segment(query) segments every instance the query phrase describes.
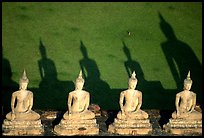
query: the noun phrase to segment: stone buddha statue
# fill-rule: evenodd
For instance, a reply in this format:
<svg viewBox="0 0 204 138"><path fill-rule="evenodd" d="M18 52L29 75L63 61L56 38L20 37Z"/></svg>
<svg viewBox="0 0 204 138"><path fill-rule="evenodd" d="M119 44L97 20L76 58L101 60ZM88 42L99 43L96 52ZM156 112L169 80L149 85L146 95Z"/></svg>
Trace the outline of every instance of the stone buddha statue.
<svg viewBox="0 0 204 138"><path fill-rule="evenodd" d="M121 92L120 94L120 98L119 102L121 110L117 115L117 118L120 119L146 119L148 118L148 114L144 111L140 109L140 108L142 104L142 92L138 90L135 90L137 83L138 82L136 77L135 70L132 74L131 78L130 78L128 83L129 87L127 90ZM125 103L124 105L124 101L125 99Z"/></svg>
<svg viewBox="0 0 204 138"><path fill-rule="evenodd" d="M190 77L190 72L189 70L187 77L184 81L184 90L176 94L175 107L176 105L176 112L175 110L172 114L172 118L176 119L177 118L186 119L201 120L202 118L202 113L199 112L195 110L196 102L196 94L194 92L190 91L191 87L193 82Z"/></svg>
<svg viewBox="0 0 204 138"><path fill-rule="evenodd" d="M16 120L29 121L38 120L40 117L40 115L32 110L33 102L33 93L31 91L27 90L27 86L29 82L28 78L27 78L25 70L24 71L22 77L20 78L19 85L20 87L18 91L13 92L11 99L11 109L12 111L7 114L6 117L7 119L13 121L11 120Z"/></svg>
<svg viewBox="0 0 204 138"><path fill-rule="evenodd" d="M64 119L91 119L95 118L95 114L92 111L88 110L90 100L90 96L89 92L82 90L84 83L84 79L82 77L82 72L81 70L77 79L76 78L75 86L75 90L69 93L68 98L68 110L63 116Z"/></svg>

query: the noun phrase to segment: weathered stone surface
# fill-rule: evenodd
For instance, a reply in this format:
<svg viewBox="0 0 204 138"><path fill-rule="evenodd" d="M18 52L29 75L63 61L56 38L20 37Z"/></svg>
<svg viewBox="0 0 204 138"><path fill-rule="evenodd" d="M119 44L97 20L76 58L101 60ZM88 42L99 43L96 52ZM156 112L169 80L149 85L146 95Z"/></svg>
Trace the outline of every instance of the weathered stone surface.
<svg viewBox="0 0 204 138"><path fill-rule="evenodd" d="M188 133L201 133L202 135L202 120L194 120L178 119L169 119L169 121L165 126L164 124L164 128L163 126L164 130L170 133L178 135L182 135Z"/></svg>
<svg viewBox="0 0 204 138"><path fill-rule="evenodd" d="M78 120L74 119L76 120L62 119L60 123L54 127L54 133L56 133L58 135L62 135L66 136L65 135L69 136L74 135L98 135L99 133L99 126L100 125L96 124L96 119L80 120L80 119Z"/></svg>
<svg viewBox="0 0 204 138"><path fill-rule="evenodd" d="M123 120L116 118L113 124L109 125L108 132L113 133L124 135L143 135L151 133L152 129L152 125L150 124L149 119L132 120Z"/></svg>
<svg viewBox="0 0 204 138"><path fill-rule="evenodd" d="M59 123L56 122L60 120L57 118L61 118L63 112L66 112L64 111L50 111L52 110L47 111L39 110L33 110L35 111L41 115L41 121L44 128L44 131L43 136L57 136L53 131L53 127ZM149 118L152 125L152 132L149 134L143 136L177 136L173 134L165 131L162 128L162 123L160 123L161 116L159 115L160 111L158 110L150 109L152 110L144 110L149 114ZM108 115L106 116L104 116L96 117L97 124L99 124L99 134L95 136L123 136L119 134L115 134L108 132L107 126L108 127L110 123L114 121L114 119L112 120L111 121L109 117L110 113L112 114L113 111L106 111ZM43 116L43 114L47 114L48 115L49 113L54 114L57 112L58 114L56 119L49 119L45 116ZM178 136L202 136L202 134L198 133L192 133L180 135ZM118 111L115 111L114 114L117 114ZM5 115L3 114L2 118L5 118ZM162 117L169 118L165 116L164 116ZM1 124L3 124L3 119L2 122ZM168 111L167 109L166 112L168 112ZM169 112L173 112L171 111L169 111Z"/></svg>
<svg viewBox="0 0 204 138"><path fill-rule="evenodd" d="M48 111L46 112L41 115L41 118L51 119L55 119L57 116L57 111Z"/></svg>
<svg viewBox="0 0 204 138"><path fill-rule="evenodd" d="M43 135L44 131L44 128L42 124L41 125L41 120L31 121L21 121L15 120L11 121L7 119L5 119L2 125L3 136L4 135L11 136L15 136L32 135Z"/></svg>

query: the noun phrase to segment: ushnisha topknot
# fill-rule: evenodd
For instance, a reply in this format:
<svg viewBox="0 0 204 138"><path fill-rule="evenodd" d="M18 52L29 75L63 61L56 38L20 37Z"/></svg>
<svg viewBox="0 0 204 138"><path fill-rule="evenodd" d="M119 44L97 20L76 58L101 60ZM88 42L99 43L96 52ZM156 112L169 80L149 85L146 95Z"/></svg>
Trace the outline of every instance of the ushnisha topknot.
<svg viewBox="0 0 204 138"><path fill-rule="evenodd" d="M191 80L190 76L190 72L189 70L187 77L184 81L184 84L188 84L188 83L192 84L193 81Z"/></svg>
<svg viewBox="0 0 204 138"><path fill-rule="evenodd" d="M76 78L76 83L79 82L83 82L84 84L84 80L82 76L82 71L80 69L80 72L77 79Z"/></svg>
<svg viewBox="0 0 204 138"><path fill-rule="evenodd" d="M25 69L24 68L23 74L19 81L20 85L22 83L28 83L29 81L29 79L27 78Z"/></svg>
<svg viewBox="0 0 204 138"><path fill-rule="evenodd" d="M133 82L137 82L136 74L134 70L133 72L130 79L129 78L129 83Z"/></svg>

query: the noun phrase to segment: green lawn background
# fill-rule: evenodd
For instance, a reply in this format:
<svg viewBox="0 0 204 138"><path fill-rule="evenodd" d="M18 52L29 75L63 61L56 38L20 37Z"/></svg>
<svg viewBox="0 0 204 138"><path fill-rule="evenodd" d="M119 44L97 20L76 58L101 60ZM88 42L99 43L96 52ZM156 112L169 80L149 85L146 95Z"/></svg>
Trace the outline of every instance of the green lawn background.
<svg viewBox="0 0 204 138"><path fill-rule="evenodd" d="M3 58L7 58L10 63L12 72L12 80L18 83L20 77L24 68L26 69L27 75L30 81L28 88L38 88L41 80L37 61L41 59L39 48L41 38L42 42L46 49L47 57L54 61L57 72L57 79L61 81L70 81L74 82L79 73L80 67L79 61L83 58L80 48L80 41L82 41L87 50L89 58L95 61L100 72L100 78L108 84L111 89L127 89L128 75L125 69L124 64L127 58L123 50L123 40L130 51L132 59L138 62L144 74L145 81L159 81L164 89L176 89L176 83L172 75L164 54L161 48L161 43L165 42L166 39L160 28L159 24L160 20L158 14L159 11L166 21L170 24L174 31L177 38L190 46L202 65L202 6L200 2L195 3L191 2L153 2L120 2L114 3L108 2L72 2L56 3L36 2L11 2L13 3L2 2L2 36ZM109 99L109 97L100 97L107 100L107 102L116 101L115 104L118 104L118 99ZM127 36L127 31L131 31L131 36ZM33 105L39 108L38 102ZM157 91L153 89L150 93ZM166 103L173 105L175 103ZM148 102L143 100L143 103ZM148 106L143 107L148 109ZM155 95L157 98L159 95Z"/></svg>

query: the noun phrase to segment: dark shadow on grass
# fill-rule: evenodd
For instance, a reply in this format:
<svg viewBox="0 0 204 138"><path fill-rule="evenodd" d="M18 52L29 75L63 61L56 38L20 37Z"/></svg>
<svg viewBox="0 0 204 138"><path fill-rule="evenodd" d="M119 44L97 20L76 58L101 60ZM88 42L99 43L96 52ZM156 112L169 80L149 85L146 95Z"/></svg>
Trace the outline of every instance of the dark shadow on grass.
<svg viewBox="0 0 204 138"><path fill-rule="evenodd" d="M173 77L176 83L177 87L175 91L174 98L174 102L171 103L173 104L175 103L175 99L176 93L177 93L183 90L183 81L186 77L187 74L190 69L191 73L191 78L193 81L194 85L192 85L192 91L195 91L197 94L197 103L201 104L201 70L202 68L200 63L190 46L183 42L177 39L177 38L172 27L163 17L159 11L160 24L160 28L168 40L162 43L161 42L161 47L165 55L166 59L171 71ZM161 117L159 121L159 124L163 130L163 125L168 123L170 118L172 117L172 113L176 110L174 106L174 110L160 110L160 115ZM169 95L169 96L173 94L173 93Z"/></svg>
<svg viewBox="0 0 204 138"><path fill-rule="evenodd" d="M58 80L57 75L57 71L55 66L54 61L48 58L46 53L46 49L41 40L40 38L40 43L39 48L41 55L41 59L39 60L38 61L39 70L40 74L42 80L39 85L39 89L37 93L36 91L36 104L38 109L51 110L49 109L59 110L63 110L67 109L67 101L68 93L74 89L74 83L71 81L62 81Z"/></svg>
<svg viewBox="0 0 204 138"><path fill-rule="evenodd" d="M100 78L100 72L96 62L88 56L87 48L85 46L81 40L80 43L80 49L82 53L83 57L84 58L79 61L80 65L83 75L85 81L84 88L84 89L90 93L90 102L93 103L97 104L100 106L101 110L114 109L113 105L112 107L111 99L110 86L104 81Z"/></svg>
<svg viewBox="0 0 204 138"><path fill-rule="evenodd" d="M178 92L183 90L183 80L185 79L188 72L190 69L191 77L192 81L193 79L193 84L191 90L197 94L197 101L200 105L202 100L201 94L202 92L202 81L201 83L202 77L202 66L200 62L195 54L189 45L182 41L177 38L175 33L172 27L164 18L159 11L158 15L160 19L160 28L167 40L166 41L161 43L161 47L163 51L171 71L173 77L176 83ZM191 36L194 37L196 36Z"/></svg>
<svg viewBox="0 0 204 138"><path fill-rule="evenodd" d="M12 80L12 71L11 66L9 60L3 57L2 58L2 82L1 87L2 85L1 89L2 87L1 103L2 107L1 105L1 115L4 116L9 112L11 111L11 96L13 92L18 90L19 88L19 87L18 83Z"/></svg>
<svg viewBox="0 0 204 138"><path fill-rule="evenodd" d="M132 59L131 54L129 49L126 45L124 41L123 42L123 50L127 58L127 61L124 62L124 65L126 70L129 77L131 77L132 72L135 71L136 75L137 80L138 78L138 83L136 87L136 89L137 89L142 92L143 98L143 103L141 108L146 109L161 109L165 108L166 104L168 101L167 99L161 98L161 96L164 97L165 93L164 94L164 89L160 81L149 81L145 80L144 74L142 69L139 63L136 61ZM127 81L128 83L128 80Z"/></svg>

